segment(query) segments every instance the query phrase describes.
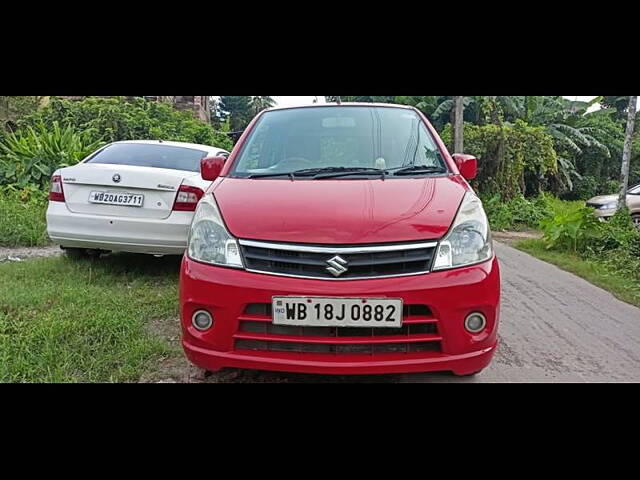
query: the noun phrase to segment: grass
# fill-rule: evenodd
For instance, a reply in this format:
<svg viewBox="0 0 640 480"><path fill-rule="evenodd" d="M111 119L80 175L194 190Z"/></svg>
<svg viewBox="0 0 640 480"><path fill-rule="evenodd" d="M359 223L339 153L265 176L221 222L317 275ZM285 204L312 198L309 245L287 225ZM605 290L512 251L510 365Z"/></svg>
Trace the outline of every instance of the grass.
<svg viewBox="0 0 640 480"><path fill-rule="evenodd" d="M43 246L51 243L46 232L46 221L45 216L47 205L46 200L31 200L26 202L21 201L18 196L4 193L0 193L0 247L26 247Z"/></svg>
<svg viewBox="0 0 640 480"><path fill-rule="evenodd" d="M562 269L572 273L612 293L616 298L636 306L640 307L640 285L636 279L624 276L618 272L612 271L603 263L596 261L583 259L569 253L546 250L543 240L533 239L528 239L516 243L514 247L526 252L542 260L557 266Z"/></svg>
<svg viewBox="0 0 640 480"><path fill-rule="evenodd" d="M61 257L0 264L0 382L118 382L135 381L164 356L177 354L174 349L147 327L153 319L178 318L178 284L179 258L156 259L151 257L121 254L94 260L77 260Z"/></svg>

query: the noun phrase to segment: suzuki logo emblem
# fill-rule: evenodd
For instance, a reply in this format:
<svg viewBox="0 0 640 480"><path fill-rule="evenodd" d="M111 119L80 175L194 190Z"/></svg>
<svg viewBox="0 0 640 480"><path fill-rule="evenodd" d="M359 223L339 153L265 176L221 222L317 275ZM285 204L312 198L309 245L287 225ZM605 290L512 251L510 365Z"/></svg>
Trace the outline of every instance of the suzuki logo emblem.
<svg viewBox="0 0 640 480"><path fill-rule="evenodd" d="M327 265L326 270L336 277L337 277L346 272L348 269L346 266L348 262L339 256L337 255L332 258L326 261Z"/></svg>
<svg viewBox="0 0 640 480"><path fill-rule="evenodd" d="M115 174L114 174L112 178L113 182L118 183L121 181L121 176L117 173Z"/></svg>

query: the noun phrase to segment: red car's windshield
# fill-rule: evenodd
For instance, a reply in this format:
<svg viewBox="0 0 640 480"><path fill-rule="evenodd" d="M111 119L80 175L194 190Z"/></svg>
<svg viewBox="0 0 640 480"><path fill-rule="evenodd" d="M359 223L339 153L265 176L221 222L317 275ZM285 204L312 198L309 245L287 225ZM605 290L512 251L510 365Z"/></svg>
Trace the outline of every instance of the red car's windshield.
<svg viewBox="0 0 640 480"><path fill-rule="evenodd" d="M412 166L417 174L447 173L447 167L433 138L417 113L410 109L367 106L331 106L278 110L267 112L261 117L250 133L230 173L233 177L246 177L275 176L307 170L324 170L328 171L362 169L362 175L372 174L366 169L397 170Z"/></svg>

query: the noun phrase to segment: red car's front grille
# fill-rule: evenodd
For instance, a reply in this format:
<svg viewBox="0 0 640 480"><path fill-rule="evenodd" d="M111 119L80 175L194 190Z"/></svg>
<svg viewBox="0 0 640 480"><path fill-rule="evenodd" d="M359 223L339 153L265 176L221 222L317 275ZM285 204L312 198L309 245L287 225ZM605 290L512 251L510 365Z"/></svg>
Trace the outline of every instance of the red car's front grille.
<svg viewBox="0 0 640 480"><path fill-rule="evenodd" d="M436 248L434 243L420 248L403 249L402 244L394 245L395 249L390 251L339 254L348 267L338 278L343 279L348 279L411 275L430 271ZM267 273L271 273L289 276L332 279L337 278L327 269L328 262L337 253L301 252L287 249L286 245L280 245L278 249L241 244L242 252L247 269Z"/></svg>
<svg viewBox="0 0 640 480"><path fill-rule="evenodd" d="M234 336L236 350L270 351L283 352L339 354L365 354L372 355L384 353L409 353L430 351L441 352L441 337L438 331L437 320L426 305L405 305L403 309L403 325L399 328L314 327L285 326L273 325L271 317L271 304L249 304L240 320L238 332Z"/></svg>

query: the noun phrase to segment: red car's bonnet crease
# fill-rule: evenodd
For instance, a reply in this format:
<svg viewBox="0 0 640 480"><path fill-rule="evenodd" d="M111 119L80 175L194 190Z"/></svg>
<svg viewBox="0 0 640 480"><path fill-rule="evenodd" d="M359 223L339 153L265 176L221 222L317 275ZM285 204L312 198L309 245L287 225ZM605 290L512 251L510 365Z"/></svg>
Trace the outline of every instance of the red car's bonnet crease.
<svg viewBox="0 0 640 480"><path fill-rule="evenodd" d="M437 133L421 112L410 107L376 104L342 104L265 110L256 116L242 134L228 159L203 159L202 176L214 181L201 199L192 223L188 248L182 260L180 284L182 344L188 358L199 367L213 371L228 367L327 374L365 374L446 371L459 375L475 374L488 366L497 347L500 306L500 271L483 208L467 181L476 175L476 159L469 155L451 156Z"/></svg>

